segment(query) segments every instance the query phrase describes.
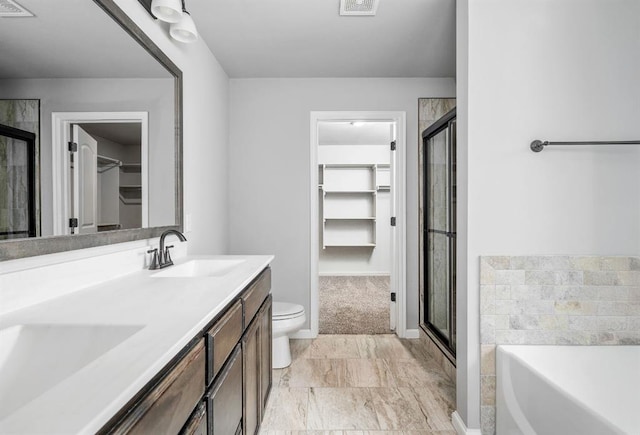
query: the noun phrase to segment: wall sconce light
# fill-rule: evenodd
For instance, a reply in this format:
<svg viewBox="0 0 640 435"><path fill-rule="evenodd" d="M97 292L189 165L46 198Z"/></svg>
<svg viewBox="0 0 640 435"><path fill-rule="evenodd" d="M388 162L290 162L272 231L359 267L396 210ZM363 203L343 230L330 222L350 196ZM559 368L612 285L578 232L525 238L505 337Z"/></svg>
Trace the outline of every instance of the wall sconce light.
<svg viewBox="0 0 640 435"><path fill-rule="evenodd" d="M198 33L194 22L189 13L187 12L184 0L152 0L150 6L147 8L153 16L160 20L171 24L169 33L173 39L183 43L191 43L197 41L198 37ZM140 2L144 4L143 0Z"/></svg>

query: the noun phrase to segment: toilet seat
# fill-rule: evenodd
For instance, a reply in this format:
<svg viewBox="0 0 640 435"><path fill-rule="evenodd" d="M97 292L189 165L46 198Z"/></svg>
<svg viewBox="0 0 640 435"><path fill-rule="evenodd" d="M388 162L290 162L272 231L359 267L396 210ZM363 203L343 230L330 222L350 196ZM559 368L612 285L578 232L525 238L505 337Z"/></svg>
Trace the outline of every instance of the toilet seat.
<svg viewBox="0 0 640 435"><path fill-rule="evenodd" d="M301 305L291 303L279 302L273 302L272 309L272 320L284 320L296 318L304 315L304 307Z"/></svg>

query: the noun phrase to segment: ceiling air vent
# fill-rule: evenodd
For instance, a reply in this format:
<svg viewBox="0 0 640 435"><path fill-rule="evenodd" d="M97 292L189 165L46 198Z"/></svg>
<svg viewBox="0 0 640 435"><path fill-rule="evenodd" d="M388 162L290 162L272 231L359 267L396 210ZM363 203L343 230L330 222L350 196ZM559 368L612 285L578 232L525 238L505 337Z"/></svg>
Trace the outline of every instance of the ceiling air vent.
<svg viewBox="0 0 640 435"><path fill-rule="evenodd" d="M30 12L13 0L0 0L0 17L31 17L34 15Z"/></svg>
<svg viewBox="0 0 640 435"><path fill-rule="evenodd" d="M340 15L347 16L374 16L378 7L379 0L340 0Z"/></svg>

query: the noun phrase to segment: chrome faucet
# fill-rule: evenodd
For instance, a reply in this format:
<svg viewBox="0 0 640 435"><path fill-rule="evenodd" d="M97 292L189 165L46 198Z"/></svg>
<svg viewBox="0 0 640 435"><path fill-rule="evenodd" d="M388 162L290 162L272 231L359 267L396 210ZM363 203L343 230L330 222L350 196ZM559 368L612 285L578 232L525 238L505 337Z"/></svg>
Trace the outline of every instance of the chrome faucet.
<svg viewBox="0 0 640 435"><path fill-rule="evenodd" d="M172 246L174 245L164 246L166 236L172 234L176 235L181 242L185 242L187 240L185 236L180 232L176 230L172 229L168 229L161 234L160 238L159 249L152 249L146 252L153 253L153 256L151 264L149 267L150 270L154 270L164 268L173 265L169 249L174 247Z"/></svg>

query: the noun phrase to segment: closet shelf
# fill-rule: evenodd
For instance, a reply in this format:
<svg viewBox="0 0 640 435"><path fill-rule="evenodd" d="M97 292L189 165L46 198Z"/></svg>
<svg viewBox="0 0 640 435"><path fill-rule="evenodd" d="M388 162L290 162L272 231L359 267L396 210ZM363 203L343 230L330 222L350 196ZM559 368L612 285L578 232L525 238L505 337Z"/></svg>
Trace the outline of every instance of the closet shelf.
<svg viewBox="0 0 640 435"><path fill-rule="evenodd" d="M119 196L121 201L125 204L142 204L142 185L121 185L119 188Z"/></svg>
<svg viewBox="0 0 640 435"><path fill-rule="evenodd" d="M140 173L141 171L141 163L122 163L120 167L122 172L129 173Z"/></svg>

